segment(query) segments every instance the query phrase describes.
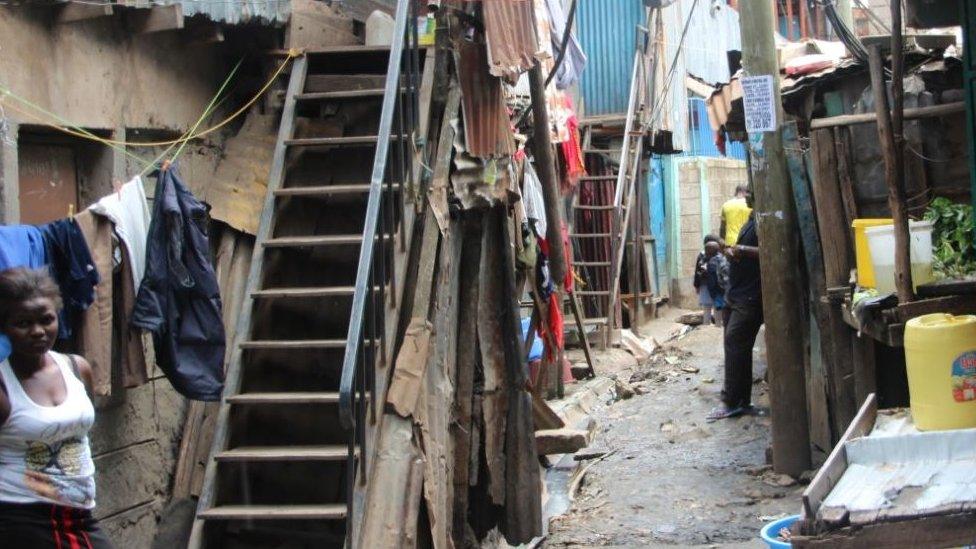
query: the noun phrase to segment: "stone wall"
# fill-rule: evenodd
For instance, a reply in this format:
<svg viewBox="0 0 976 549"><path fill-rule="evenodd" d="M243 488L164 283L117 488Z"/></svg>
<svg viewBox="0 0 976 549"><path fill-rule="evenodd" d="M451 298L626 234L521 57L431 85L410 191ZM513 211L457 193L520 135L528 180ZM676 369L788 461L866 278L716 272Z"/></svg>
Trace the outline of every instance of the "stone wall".
<svg viewBox="0 0 976 549"><path fill-rule="evenodd" d="M674 164L677 171L677 190L679 211L677 216L679 243L670 253L677 254L678 272L672 281L671 302L679 307L693 309L698 308L698 299L693 287L694 267L698 253L702 250L704 236L708 234L718 235L721 221L720 214L723 203L733 196L736 186L747 183L746 165L742 161L720 158L693 157L678 159Z"/></svg>

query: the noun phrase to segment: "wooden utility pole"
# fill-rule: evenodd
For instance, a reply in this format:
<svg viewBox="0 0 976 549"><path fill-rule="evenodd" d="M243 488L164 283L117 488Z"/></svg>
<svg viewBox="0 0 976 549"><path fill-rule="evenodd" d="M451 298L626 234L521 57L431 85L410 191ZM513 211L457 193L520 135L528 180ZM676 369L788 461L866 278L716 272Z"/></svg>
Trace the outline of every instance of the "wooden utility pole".
<svg viewBox="0 0 976 549"><path fill-rule="evenodd" d="M772 429L773 468L778 472L796 476L810 468L809 426L807 416L803 337L802 298L798 283L800 279L798 232L796 214L783 146L781 127L783 115L779 85L779 70L774 39L774 13L769 3L750 1L740 3L740 19L744 73L749 76L771 75L773 83L773 103L776 119L776 131L750 136L751 149L751 169L758 227L760 261L766 334Z"/></svg>
<svg viewBox="0 0 976 549"><path fill-rule="evenodd" d="M537 170L542 186L545 213L547 222L546 239L549 249L549 272L554 285L555 306L561 307L564 282L567 269L562 234L562 216L559 204L560 200L559 182L556 174L545 90L545 78L541 64L538 61L529 73L529 79L533 120L533 149ZM563 349L555 349L555 364L543 359L543 368L546 374L539 377L549 380L550 397L563 397L564 391L562 375ZM548 326L550 312L546 304L536 303L540 310L541 320Z"/></svg>
<svg viewBox="0 0 976 549"><path fill-rule="evenodd" d="M909 240L909 225L905 201L902 124L902 116L889 113L888 100L884 78L884 62L880 47L875 45L870 48L869 68L877 118L877 124L882 154L885 162L885 172L888 189L888 201L894 223L895 249L895 286L899 302L904 303L912 301L914 297L912 285ZM902 77L894 78L895 63L893 61L893 92L897 113L903 108L903 87L898 85ZM892 32L900 34L893 23ZM897 117L897 130L893 119ZM896 0L891 4L896 5L900 3ZM892 57L901 57L898 53Z"/></svg>
<svg viewBox="0 0 976 549"><path fill-rule="evenodd" d="M561 287L566 273L566 266L562 236L562 216L559 207L560 196L558 179L556 175L545 92L545 78L540 62L536 63L529 73L529 78L533 119L533 150L536 163L536 169L542 184L544 207L547 219L546 239L549 247L549 270L554 284Z"/></svg>

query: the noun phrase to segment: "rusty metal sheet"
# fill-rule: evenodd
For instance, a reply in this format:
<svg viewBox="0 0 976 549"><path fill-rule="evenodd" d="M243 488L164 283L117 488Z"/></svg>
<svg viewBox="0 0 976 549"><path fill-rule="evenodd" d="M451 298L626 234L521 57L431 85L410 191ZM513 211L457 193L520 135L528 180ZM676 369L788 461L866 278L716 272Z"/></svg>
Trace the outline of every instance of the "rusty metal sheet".
<svg viewBox="0 0 976 549"><path fill-rule="evenodd" d="M483 16L488 47L488 57L491 74L504 78L514 85L517 81L519 74L529 69L535 64L537 54L541 54L534 0L496 0L483 2Z"/></svg>
<svg viewBox="0 0 976 549"><path fill-rule="evenodd" d="M504 101L501 80L489 73L486 45L463 40L457 46L457 65L462 95L462 110L464 121L466 148L472 156L482 158L508 156L514 153L514 142L510 123Z"/></svg>

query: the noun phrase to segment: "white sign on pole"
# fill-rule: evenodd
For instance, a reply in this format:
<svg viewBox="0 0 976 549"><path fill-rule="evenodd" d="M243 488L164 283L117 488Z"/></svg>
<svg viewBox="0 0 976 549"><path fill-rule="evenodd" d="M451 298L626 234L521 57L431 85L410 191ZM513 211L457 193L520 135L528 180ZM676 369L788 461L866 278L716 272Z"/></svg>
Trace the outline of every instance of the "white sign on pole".
<svg viewBox="0 0 976 549"><path fill-rule="evenodd" d="M773 82L773 75L744 76L740 80L743 93L743 102L746 127L746 131L750 133L756 133L777 131L777 109L774 101Z"/></svg>

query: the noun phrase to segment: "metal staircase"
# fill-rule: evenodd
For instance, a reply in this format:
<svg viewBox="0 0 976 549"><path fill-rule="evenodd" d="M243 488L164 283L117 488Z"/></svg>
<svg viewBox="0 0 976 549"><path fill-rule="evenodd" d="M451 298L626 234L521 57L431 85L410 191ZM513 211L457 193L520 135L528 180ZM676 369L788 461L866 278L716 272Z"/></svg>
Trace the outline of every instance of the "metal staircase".
<svg viewBox="0 0 976 549"><path fill-rule="evenodd" d="M399 0L391 47L345 47L305 52L292 67L243 307L226 373L226 385L189 547L341 547L347 545L357 517L356 501L365 481L371 427L376 418L376 395L384 394L405 262L413 223L413 207L407 203L416 187L419 136L425 133L429 97L420 98L421 68L425 81L432 79L433 63L421 63L410 1Z"/></svg>

